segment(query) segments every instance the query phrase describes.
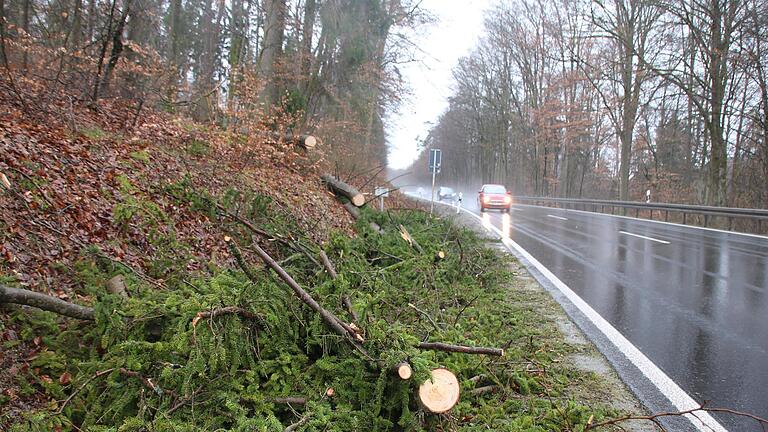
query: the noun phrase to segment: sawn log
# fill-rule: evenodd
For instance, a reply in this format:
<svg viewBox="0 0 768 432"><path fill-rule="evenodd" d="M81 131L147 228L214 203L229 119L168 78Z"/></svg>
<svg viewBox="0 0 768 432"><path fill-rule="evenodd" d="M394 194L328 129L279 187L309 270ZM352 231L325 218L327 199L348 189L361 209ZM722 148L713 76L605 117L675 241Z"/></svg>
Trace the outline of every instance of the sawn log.
<svg viewBox="0 0 768 432"><path fill-rule="evenodd" d="M344 196L352 202L356 207L360 207L365 204L365 199L362 193L352 186L343 182L335 177L328 174L320 176L323 181L335 194Z"/></svg>

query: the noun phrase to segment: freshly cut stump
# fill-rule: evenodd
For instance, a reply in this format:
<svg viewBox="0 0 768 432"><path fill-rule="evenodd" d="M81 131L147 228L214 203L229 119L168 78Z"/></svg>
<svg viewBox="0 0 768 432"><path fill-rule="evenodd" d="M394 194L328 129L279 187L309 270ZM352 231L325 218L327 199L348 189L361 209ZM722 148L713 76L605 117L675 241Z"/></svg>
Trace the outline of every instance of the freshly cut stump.
<svg viewBox="0 0 768 432"><path fill-rule="evenodd" d="M403 380L407 380L411 378L412 374L412 369L410 365L406 362L403 362L395 366L395 369L398 376Z"/></svg>
<svg viewBox="0 0 768 432"><path fill-rule="evenodd" d="M449 370L442 368L438 368L431 371L432 379L424 382L419 388L418 394L420 403L424 409L431 413L443 413L449 411L458 402L460 395L460 385L455 375Z"/></svg>

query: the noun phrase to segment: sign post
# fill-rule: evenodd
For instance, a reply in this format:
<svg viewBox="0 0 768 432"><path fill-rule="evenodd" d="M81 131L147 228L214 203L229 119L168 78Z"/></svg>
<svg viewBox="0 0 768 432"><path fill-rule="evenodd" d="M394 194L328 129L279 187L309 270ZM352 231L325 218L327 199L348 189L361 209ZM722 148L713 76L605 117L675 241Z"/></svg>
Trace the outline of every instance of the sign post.
<svg viewBox="0 0 768 432"><path fill-rule="evenodd" d="M382 187L376 187L375 190L374 194L380 198L380 210L383 211L384 209L384 197L388 197L389 195L389 189Z"/></svg>
<svg viewBox="0 0 768 432"><path fill-rule="evenodd" d="M432 186L431 201L430 214L432 214L434 209L435 187L435 180L436 174L440 172L441 160L441 149L431 149L430 152L429 165L429 169L432 174Z"/></svg>

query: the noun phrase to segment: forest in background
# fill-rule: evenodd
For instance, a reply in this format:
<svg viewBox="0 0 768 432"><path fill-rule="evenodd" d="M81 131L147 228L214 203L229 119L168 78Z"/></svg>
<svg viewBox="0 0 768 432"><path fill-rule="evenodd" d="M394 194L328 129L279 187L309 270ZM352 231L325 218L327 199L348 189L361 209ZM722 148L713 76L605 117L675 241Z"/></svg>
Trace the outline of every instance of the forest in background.
<svg viewBox="0 0 768 432"><path fill-rule="evenodd" d="M117 99L130 101L135 114L129 128L135 125L146 107L192 116L197 121L212 122L233 131L255 135L255 131L289 129L296 133L312 133L322 138L328 162L345 171L385 164L384 116L396 108L405 89L396 65L410 60L412 48L403 30L430 20L413 0L0 0L0 61L3 69L0 80L4 95L28 112L37 110L70 119L72 104L86 104L97 110L100 103ZM71 130L79 128L72 119Z"/></svg>
<svg viewBox="0 0 768 432"><path fill-rule="evenodd" d="M640 200L650 188L653 201L768 208L768 3L763 0L503 0L486 14L484 34L471 54L461 59L454 71L454 90L448 107L424 141L424 147L443 149L443 164L438 184L502 183L518 194L542 196ZM415 164L414 171L426 180L428 151Z"/></svg>

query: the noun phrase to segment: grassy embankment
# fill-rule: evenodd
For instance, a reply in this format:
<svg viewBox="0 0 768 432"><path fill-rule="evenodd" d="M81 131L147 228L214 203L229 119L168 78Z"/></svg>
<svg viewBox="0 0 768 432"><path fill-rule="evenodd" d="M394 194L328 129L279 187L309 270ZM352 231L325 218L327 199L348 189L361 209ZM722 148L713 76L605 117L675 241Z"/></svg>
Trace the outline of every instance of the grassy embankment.
<svg viewBox="0 0 768 432"><path fill-rule="evenodd" d="M519 289L504 257L490 250L476 234L414 209L380 213L366 212L355 237L335 232L323 248L337 267L338 279L333 279L309 258L320 251L305 238L271 243L274 256L326 308L351 321L340 300L343 295L351 299L369 354L391 366L407 358L417 372L413 380L401 381L386 370L376 371L288 290L284 284L250 257L252 280L237 266L213 267L191 274L183 271L184 256L158 266L178 265L179 272L160 288L84 249L75 269L83 293L93 298L97 316L95 324L64 322L53 314L26 310L13 313L12 324L21 327L20 340L36 338L42 348L31 361L29 371L16 377L21 392L43 392L52 399L49 409L23 413L14 430L50 430L58 425L96 430L280 430L305 418L299 430L471 429L489 427L495 430L575 430L609 412L606 407L587 407L575 388L596 383L598 378L561 363L575 349L564 341L553 320L537 312L536 304L549 301L545 294ZM431 368L442 366L454 371L461 381L463 397L450 415L430 416L419 410L413 392ZM232 193L217 200L278 238L291 239L292 223L267 197ZM181 206L190 206L215 221L247 251L253 234L241 225L221 218L211 197L180 182L163 188ZM421 340L505 348L502 358L417 350L414 346ZM139 200L129 205L139 209L142 229L167 232L161 225L167 218L157 206ZM126 299L106 293L104 283L117 274L124 274L131 297ZM198 313L233 305L259 316L256 320L235 314L201 318ZM421 253L404 241L397 229L401 223L424 249ZM276 402L277 398L299 395L308 401L301 407ZM383 236L370 232L366 221L373 218L387 231ZM444 260L434 258L438 249L447 253ZM322 396L330 386L336 391L333 397ZM183 251L191 245L177 244L171 248Z"/></svg>

